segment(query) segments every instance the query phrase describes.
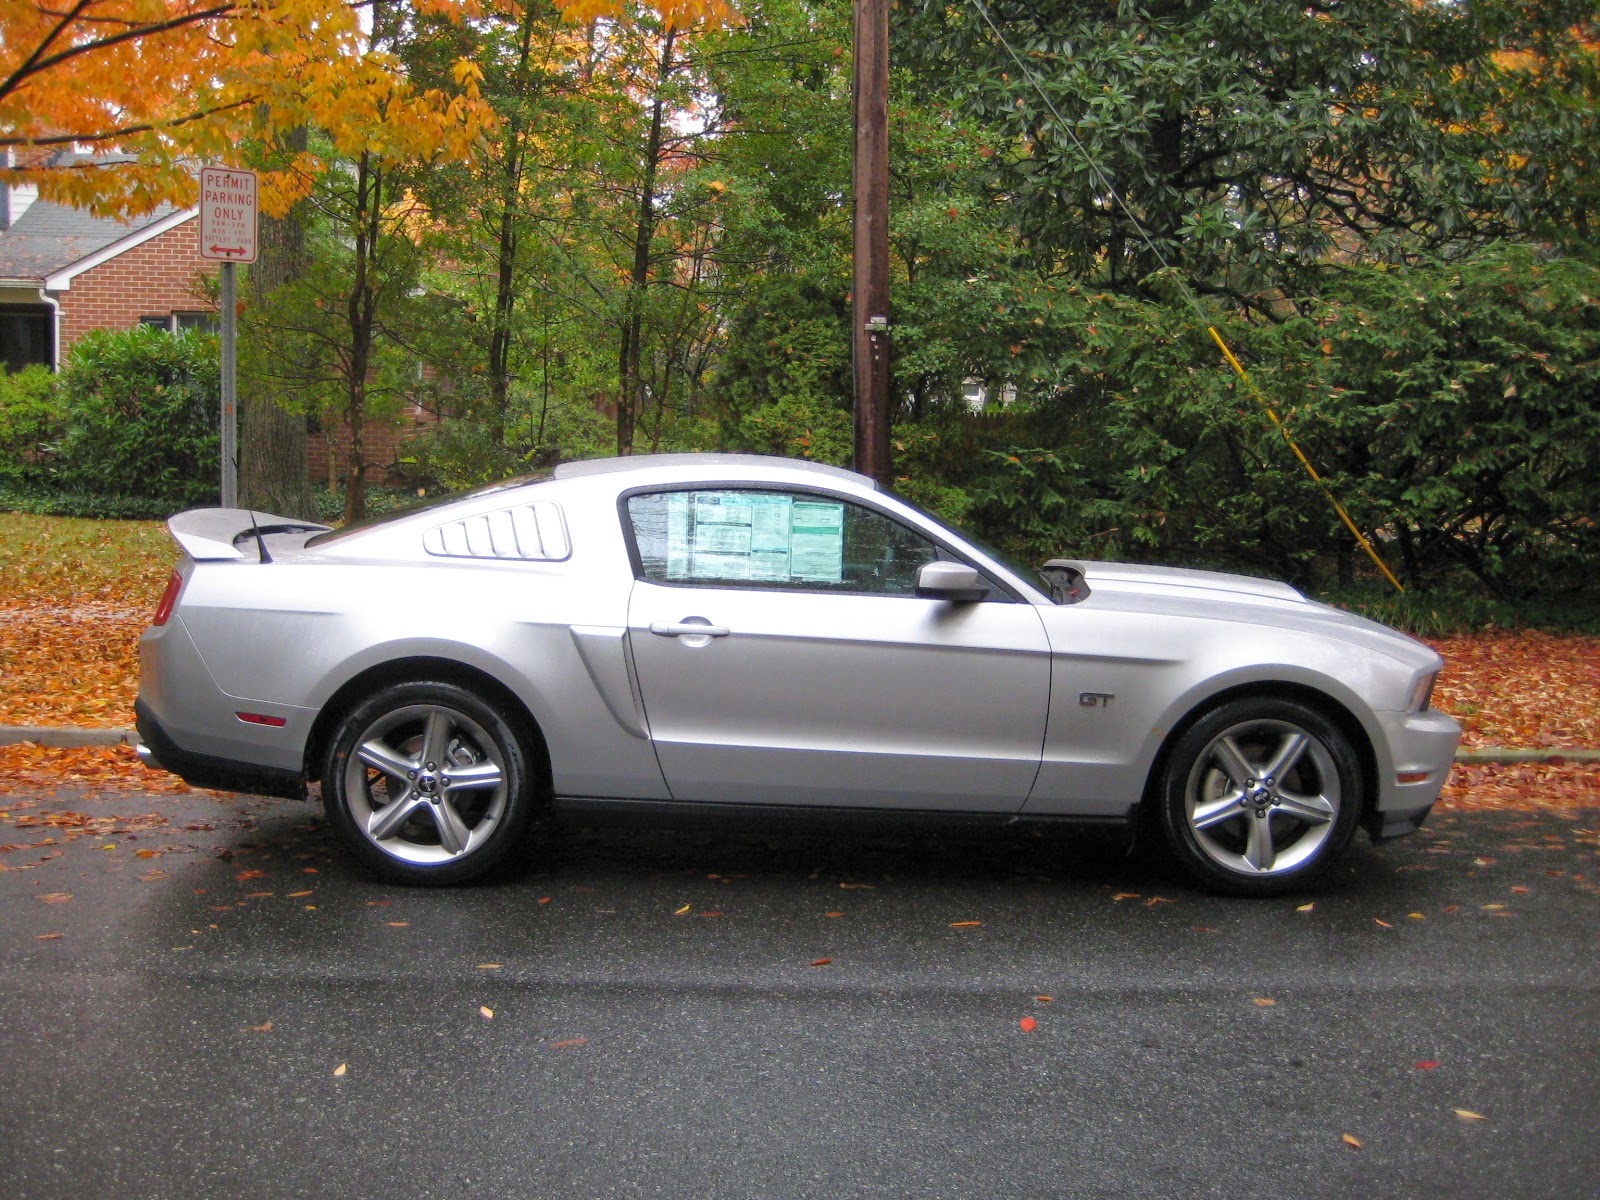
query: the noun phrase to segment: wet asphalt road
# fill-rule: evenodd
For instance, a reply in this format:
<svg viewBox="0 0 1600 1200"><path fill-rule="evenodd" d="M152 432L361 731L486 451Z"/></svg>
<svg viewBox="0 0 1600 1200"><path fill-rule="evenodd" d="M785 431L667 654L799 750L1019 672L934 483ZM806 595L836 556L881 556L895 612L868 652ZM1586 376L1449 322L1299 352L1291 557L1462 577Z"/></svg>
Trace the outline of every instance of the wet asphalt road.
<svg viewBox="0 0 1600 1200"><path fill-rule="evenodd" d="M1438 817L1421 836L1375 850L1362 836L1338 877L1317 896L1258 903L1203 897L1101 838L960 832L918 837L834 833L571 832L545 870L492 886L426 893L382 887L355 876L306 805L275 801L122 796L108 801L49 799L11 813L161 814L162 827L0 852L1 1197L164 1197L1594 1197L1600 1185L1600 810L1577 820L1483 813ZM0 843L27 844L60 832L0 820Z"/></svg>

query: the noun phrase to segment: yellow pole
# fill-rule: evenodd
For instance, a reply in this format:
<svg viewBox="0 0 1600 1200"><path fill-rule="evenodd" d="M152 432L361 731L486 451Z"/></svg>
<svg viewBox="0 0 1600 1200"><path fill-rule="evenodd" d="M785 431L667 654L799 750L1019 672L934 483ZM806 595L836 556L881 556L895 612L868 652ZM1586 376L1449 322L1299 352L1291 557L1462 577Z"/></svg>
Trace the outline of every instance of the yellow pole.
<svg viewBox="0 0 1600 1200"><path fill-rule="evenodd" d="M1216 342L1227 361L1237 373L1251 395L1264 409L1272 422L1306 470L1328 499L1341 519L1388 581L1403 595L1405 589L1352 520L1345 509L1296 443L1272 406L1256 387L1245 370L1215 327L1208 325L1207 330Z"/></svg>

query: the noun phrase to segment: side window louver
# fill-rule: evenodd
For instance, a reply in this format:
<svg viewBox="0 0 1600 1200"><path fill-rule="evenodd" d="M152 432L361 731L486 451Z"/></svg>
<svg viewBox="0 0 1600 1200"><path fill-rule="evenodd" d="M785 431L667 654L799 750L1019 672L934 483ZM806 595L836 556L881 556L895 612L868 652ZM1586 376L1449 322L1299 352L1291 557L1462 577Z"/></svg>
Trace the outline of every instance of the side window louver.
<svg viewBox="0 0 1600 1200"><path fill-rule="evenodd" d="M435 527L424 535L424 550L434 556L535 561L560 561L569 557L571 550L563 515L558 504L547 500L481 515Z"/></svg>

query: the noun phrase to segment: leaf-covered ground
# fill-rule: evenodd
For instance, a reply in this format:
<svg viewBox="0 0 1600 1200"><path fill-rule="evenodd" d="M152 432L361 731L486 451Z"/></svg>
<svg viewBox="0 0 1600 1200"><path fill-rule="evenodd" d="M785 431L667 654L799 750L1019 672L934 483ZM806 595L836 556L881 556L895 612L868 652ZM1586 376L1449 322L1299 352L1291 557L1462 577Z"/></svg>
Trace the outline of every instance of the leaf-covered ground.
<svg viewBox="0 0 1600 1200"><path fill-rule="evenodd" d="M130 728L138 675L137 639L157 605L177 550L158 522L101 521L0 514L0 724ZM1433 702L1463 722L1463 748L1490 746L1547 749L1600 748L1600 637L1521 630L1485 632L1429 639L1448 662ZM1600 807L1600 766L1575 764L1457 767L1443 801L1453 807ZM0 749L0 794L58 785L165 790L183 787L174 779L144 771L126 748L66 751L21 746Z"/></svg>
<svg viewBox="0 0 1600 1200"><path fill-rule="evenodd" d="M176 548L160 523L71 519L0 513L0 724L130 727L138 674L137 638L150 619L176 558Z"/></svg>

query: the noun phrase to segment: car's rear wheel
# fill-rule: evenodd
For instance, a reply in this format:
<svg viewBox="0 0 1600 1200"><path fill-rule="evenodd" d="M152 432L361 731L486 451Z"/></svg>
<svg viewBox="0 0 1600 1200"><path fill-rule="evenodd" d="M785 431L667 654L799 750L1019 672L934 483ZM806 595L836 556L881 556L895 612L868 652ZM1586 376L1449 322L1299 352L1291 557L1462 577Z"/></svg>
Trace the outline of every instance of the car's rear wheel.
<svg viewBox="0 0 1600 1200"><path fill-rule="evenodd" d="M1363 788L1359 761L1349 738L1321 712L1295 700L1260 697L1229 701L1201 717L1180 736L1169 757L1158 812L1165 840L1183 869L1203 887L1234 895L1263 896L1280 894L1303 886L1326 870L1350 842L1360 814Z"/></svg>
<svg viewBox="0 0 1600 1200"><path fill-rule="evenodd" d="M322 777L324 803L330 822L350 851L368 870L386 880L409 884L440 885L464 882L497 867L527 841L536 806L528 752L516 728L497 709L461 687L446 682L411 682L387 686L350 710L334 731Z"/></svg>

